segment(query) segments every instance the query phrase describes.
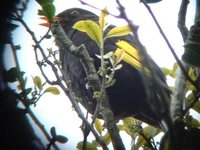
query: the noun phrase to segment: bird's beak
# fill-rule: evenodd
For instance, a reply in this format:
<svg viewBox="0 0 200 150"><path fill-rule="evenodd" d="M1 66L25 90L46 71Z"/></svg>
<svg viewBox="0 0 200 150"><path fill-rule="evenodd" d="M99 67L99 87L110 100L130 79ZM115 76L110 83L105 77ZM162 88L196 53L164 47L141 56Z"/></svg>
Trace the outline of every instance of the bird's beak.
<svg viewBox="0 0 200 150"><path fill-rule="evenodd" d="M47 17L40 17L40 19L46 21L43 23L38 24L45 27L47 27L49 28L50 27L50 23Z"/></svg>
<svg viewBox="0 0 200 150"><path fill-rule="evenodd" d="M51 25L51 23L48 18L44 16L45 17L40 17L40 19L46 21L43 23L38 24L45 27L48 27L48 29ZM60 17L56 16L55 16L53 20L53 22L55 21L59 21L62 19Z"/></svg>

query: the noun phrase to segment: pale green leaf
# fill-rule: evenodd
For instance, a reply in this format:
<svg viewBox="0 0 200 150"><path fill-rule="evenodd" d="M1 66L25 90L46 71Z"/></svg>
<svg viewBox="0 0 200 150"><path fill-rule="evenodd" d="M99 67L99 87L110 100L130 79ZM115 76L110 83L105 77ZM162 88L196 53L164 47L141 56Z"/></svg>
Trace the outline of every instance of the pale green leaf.
<svg viewBox="0 0 200 150"><path fill-rule="evenodd" d="M187 115L185 118L185 122L186 126L188 126L190 128L196 128L200 127L200 122L192 116L191 115Z"/></svg>
<svg viewBox="0 0 200 150"><path fill-rule="evenodd" d="M146 126L148 127L143 128L143 132L147 138L152 138L161 132L161 130L157 128L150 126Z"/></svg>
<svg viewBox="0 0 200 150"><path fill-rule="evenodd" d="M109 58L113 55L113 51L106 53L103 57L104 59L108 59Z"/></svg>
<svg viewBox="0 0 200 150"><path fill-rule="evenodd" d="M39 76L35 76L33 79L33 81L35 85L38 89L41 89L42 82L40 77Z"/></svg>
<svg viewBox="0 0 200 150"><path fill-rule="evenodd" d="M178 69L178 64L176 63L174 63L173 68L171 74L171 76L175 78L177 67Z"/></svg>
<svg viewBox="0 0 200 150"><path fill-rule="evenodd" d="M59 89L57 87L51 86L52 87L47 87L49 88L45 89L44 93L48 92L55 95L59 95L60 93Z"/></svg>
<svg viewBox="0 0 200 150"><path fill-rule="evenodd" d="M200 123L197 119L193 118L191 122L192 127L195 128L199 128L200 127Z"/></svg>
<svg viewBox="0 0 200 150"><path fill-rule="evenodd" d="M95 56L100 59L101 59L101 55L95 54Z"/></svg>
<svg viewBox="0 0 200 150"><path fill-rule="evenodd" d="M196 102L194 106L193 105L193 109L197 112L200 113L200 101Z"/></svg>
<svg viewBox="0 0 200 150"><path fill-rule="evenodd" d="M89 142L85 143L87 144L87 150L97 150L97 148L95 144ZM82 150L83 148L83 142L82 141L78 143L76 147L78 150Z"/></svg>
<svg viewBox="0 0 200 150"><path fill-rule="evenodd" d="M115 59L115 64L117 64L121 62L121 61L124 57L125 53L123 49L116 48L118 49L115 51L116 58Z"/></svg>
<svg viewBox="0 0 200 150"><path fill-rule="evenodd" d="M107 146L111 141L111 138L108 132L102 137L103 139L103 140Z"/></svg>
<svg viewBox="0 0 200 150"><path fill-rule="evenodd" d="M122 125L118 124L117 127L119 131L122 131L124 127L124 125Z"/></svg>
<svg viewBox="0 0 200 150"><path fill-rule="evenodd" d="M190 68L189 71L189 73L188 73L190 77L192 80L196 80L197 76L196 74L196 70L192 68Z"/></svg>
<svg viewBox="0 0 200 150"><path fill-rule="evenodd" d="M143 134L148 138L152 138L159 134L161 131L160 129L152 127L153 126L148 126L144 128L143 129ZM137 143L136 143L134 148L137 149L138 149L143 145L146 143L146 142L142 136L140 135L137 141Z"/></svg>
<svg viewBox="0 0 200 150"><path fill-rule="evenodd" d="M163 67L161 68L165 75L167 75L171 76L171 70L165 67Z"/></svg>
<svg viewBox="0 0 200 150"><path fill-rule="evenodd" d="M103 34L101 29L99 25L95 22L91 20L82 20L84 21L80 21L74 24L73 28L86 33L89 37L97 43L99 47L102 45Z"/></svg>
<svg viewBox="0 0 200 150"><path fill-rule="evenodd" d="M103 30L107 23L105 19L106 15L107 17L109 13L107 9L108 8L104 8L101 12L101 14L99 18L99 23L102 30Z"/></svg>
<svg viewBox="0 0 200 150"><path fill-rule="evenodd" d="M137 150L146 143L145 142L145 141L143 137L141 136L139 136L139 137L135 145L134 144L134 149Z"/></svg>
<svg viewBox="0 0 200 150"><path fill-rule="evenodd" d="M100 135L102 134L102 125L99 119L96 118L94 124L95 128Z"/></svg>
<svg viewBox="0 0 200 150"><path fill-rule="evenodd" d="M134 138L136 138L138 135L137 129L139 129L139 121L131 117L130 117L123 119L123 123L125 132L129 135Z"/></svg>
<svg viewBox="0 0 200 150"><path fill-rule="evenodd" d="M118 70L121 69L123 65L121 64L119 64L115 66L114 70Z"/></svg>
<svg viewBox="0 0 200 150"><path fill-rule="evenodd" d="M130 25L124 25L126 26L122 26L116 27L110 30L107 35L108 38L113 37L119 36L123 36L129 34L131 31L130 27L128 26Z"/></svg>

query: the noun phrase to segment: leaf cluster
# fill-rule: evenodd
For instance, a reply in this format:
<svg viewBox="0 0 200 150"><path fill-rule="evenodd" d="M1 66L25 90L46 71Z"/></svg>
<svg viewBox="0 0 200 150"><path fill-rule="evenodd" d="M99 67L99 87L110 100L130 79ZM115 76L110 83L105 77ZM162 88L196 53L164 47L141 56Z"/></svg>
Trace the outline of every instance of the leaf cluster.
<svg viewBox="0 0 200 150"><path fill-rule="evenodd" d="M52 22L55 15L55 10L56 10L54 5L53 2L55 0L36 0L40 6L43 8L38 11L38 15L44 16L48 18L48 21L51 23Z"/></svg>

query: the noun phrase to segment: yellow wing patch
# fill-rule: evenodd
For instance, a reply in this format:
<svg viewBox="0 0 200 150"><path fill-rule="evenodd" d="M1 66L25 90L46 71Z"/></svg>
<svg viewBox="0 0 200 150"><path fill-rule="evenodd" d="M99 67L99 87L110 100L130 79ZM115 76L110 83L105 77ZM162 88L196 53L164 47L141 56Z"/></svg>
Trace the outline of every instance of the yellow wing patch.
<svg viewBox="0 0 200 150"><path fill-rule="evenodd" d="M123 54L123 56L122 60L126 62L134 67L138 69L141 69L143 66L140 61L140 55L136 48L135 48L127 42L125 41L119 41L115 44L119 47L115 50L114 55L115 53L116 57L120 57L118 56Z"/></svg>

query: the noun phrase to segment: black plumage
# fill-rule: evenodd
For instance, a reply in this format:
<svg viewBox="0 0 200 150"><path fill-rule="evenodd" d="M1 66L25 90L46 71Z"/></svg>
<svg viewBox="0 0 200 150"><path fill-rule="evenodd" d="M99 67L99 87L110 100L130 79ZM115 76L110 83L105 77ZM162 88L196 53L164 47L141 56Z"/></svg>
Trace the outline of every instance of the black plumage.
<svg viewBox="0 0 200 150"><path fill-rule="evenodd" d="M149 124L158 125L161 120L165 115L169 115L168 104L170 103L163 103L163 105L166 105L162 111L158 110L160 103L153 110L154 106L149 106L150 104L155 105L156 100L159 98L159 94L157 92L157 87L152 83L150 91L152 96L151 97L147 96L147 90L143 78L143 72L140 70L123 61L122 60L123 67L116 71L114 78L116 79L116 83L112 86L106 89L109 99L110 105L114 114L115 120L119 119L132 116ZM94 60L94 64L97 70L99 69L100 65L100 59L94 54L99 54L99 49L96 43L85 33L72 28L75 23L81 20L92 20L98 22L99 19L97 15L86 10L78 8L73 8L65 11L57 15L62 26L67 36L71 39L75 46L79 46L82 44L84 44L90 55ZM93 114L96 106L96 101L93 97L93 93L92 89L86 87L87 82L86 75L81 63L77 57L71 54L66 50L60 49L60 59L62 63L62 68L66 79L71 81L72 88L75 94L82 99L81 103L89 112ZM106 53L110 51L114 51L117 48L115 44L118 40L124 40L126 41L135 47L137 47L137 43L134 41L134 37L131 35L125 35L127 36L116 37L110 38L105 41L104 49ZM159 79L163 82L161 88L169 94L165 80L165 77L162 72L152 59L150 59L155 68L157 74ZM110 25L107 30L109 30L115 26Z"/></svg>

